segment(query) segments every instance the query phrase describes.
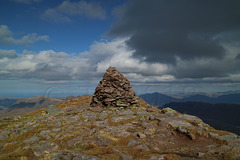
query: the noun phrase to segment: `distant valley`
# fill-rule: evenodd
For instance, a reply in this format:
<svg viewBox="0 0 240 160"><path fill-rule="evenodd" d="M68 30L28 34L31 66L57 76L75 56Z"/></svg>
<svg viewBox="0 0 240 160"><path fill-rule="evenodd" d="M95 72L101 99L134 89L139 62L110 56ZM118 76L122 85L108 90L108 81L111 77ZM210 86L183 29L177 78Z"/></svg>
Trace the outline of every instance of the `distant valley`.
<svg viewBox="0 0 240 160"><path fill-rule="evenodd" d="M9 117L23 114L31 112L48 106L52 104L57 104L61 102L62 102L62 100L53 98L49 98L44 96L36 96L38 97L25 98L21 98L14 103L11 101L13 103L11 106L7 106L5 110L0 111L0 118L7 117ZM10 104L10 102L8 103Z"/></svg>
<svg viewBox="0 0 240 160"><path fill-rule="evenodd" d="M0 98L0 111L7 108L8 107L12 106L15 102L17 102L18 99L16 98Z"/></svg>
<svg viewBox="0 0 240 160"><path fill-rule="evenodd" d="M176 98L172 96L167 95L158 93L153 93L149 94L139 95L148 103L155 106L158 106L160 109L168 107L178 111L178 112L183 113L194 115L202 119L206 123L210 124L212 126L217 129L230 131L240 135L240 116L239 118L240 110L240 93L236 93L216 96L211 96L196 94L187 96L183 98Z"/></svg>
<svg viewBox="0 0 240 160"><path fill-rule="evenodd" d="M157 106L162 106L168 103L173 102L189 102L187 101L194 102L199 102L214 103L212 104L219 103L223 103L236 104L240 104L240 93L227 94L216 96L210 96L210 94L204 94L206 95L200 94L194 94L187 96L186 96L183 98L177 98L174 96L172 96L156 92L154 93L149 93L140 95L139 97L143 98L146 102L152 105Z"/></svg>
<svg viewBox="0 0 240 160"><path fill-rule="evenodd" d="M194 115L202 119L204 122L209 124L215 128L221 130L226 130L237 134L240 135L240 119L239 115L240 111L240 104L231 104L221 103L215 104L199 102L172 102L168 104L166 104L162 107L158 107L160 108L164 108L168 107L178 111L178 112L187 114Z"/></svg>

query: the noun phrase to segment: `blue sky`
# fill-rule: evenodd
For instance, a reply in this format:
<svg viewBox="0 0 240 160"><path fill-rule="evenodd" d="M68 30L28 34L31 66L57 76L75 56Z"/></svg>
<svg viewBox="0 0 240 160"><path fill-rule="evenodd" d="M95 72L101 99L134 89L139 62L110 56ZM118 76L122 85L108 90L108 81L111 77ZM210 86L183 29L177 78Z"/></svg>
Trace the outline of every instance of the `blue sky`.
<svg viewBox="0 0 240 160"><path fill-rule="evenodd" d="M49 0L1 0L0 5L0 96L11 96L15 97L45 95L52 97L57 95L61 97L72 95L92 94L97 84L101 79L106 69L110 66L115 66L131 81L134 88L138 94L157 91L166 93L189 92L215 92L240 90L240 15L238 8L240 2L236 0L229 1L225 0L212 0L211 2L198 0L194 1L188 0L184 1L148 0Z"/></svg>

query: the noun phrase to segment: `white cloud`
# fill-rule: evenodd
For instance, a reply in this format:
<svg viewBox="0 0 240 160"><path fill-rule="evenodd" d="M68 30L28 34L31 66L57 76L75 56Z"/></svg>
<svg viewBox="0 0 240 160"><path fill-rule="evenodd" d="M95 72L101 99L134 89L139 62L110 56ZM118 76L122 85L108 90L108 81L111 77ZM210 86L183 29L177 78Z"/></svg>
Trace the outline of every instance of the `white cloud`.
<svg viewBox="0 0 240 160"><path fill-rule="evenodd" d="M41 36L36 33L33 33L26 35L19 39L15 39L13 36L13 33L9 29L7 25L0 25L0 43L5 44L16 44L14 45L23 44L29 44L33 43L37 41L48 41L49 37L47 35L43 35Z"/></svg>
<svg viewBox="0 0 240 160"><path fill-rule="evenodd" d="M24 50L22 54L18 54L13 50L0 50L0 55L3 55L0 59L0 78L35 78L44 79L48 81L82 80L96 80L101 78L106 69L110 66L114 66L132 82L173 82L189 82L193 83L206 82L223 82L240 81L240 73L238 69L240 65L240 60L234 60L234 56L223 59L225 60L207 59L197 59L190 61L182 60L179 58L175 66L158 63L150 63L132 56L134 51L129 49L126 44L126 39L117 39L110 41L104 41L96 42L91 46L89 51L83 52L76 56L63 52L56 52L52 50L47 50L36 53L30 51Z"/></svg>
<svg viewBox="0 0 240 160"><path fill-rule="evenodd" d="M83 1L75 2L68 1L64 1L64 2L55 8L51 8L45 11L43 15L42 16L44 19L56 22L71 22L72 20L72 16L85 16L89 18L96 19L105 19L106 15L106 11L97 3L92 3Z"/></svg>
<svg viewBox="0 0 240 160"><path fill-rule="evenodd" d="M74 57L66 53L62 52L57 52L50 50L42 51L36 54L31 54L31 52L24 50L27 54L19 54L15 59L6 57L0 59L0 78L38 78L48 80L61 80L84 79L91 74L91 64L88 63L87 59L79 57ZM8 52L13 52L12 50Z"/></svg>
<svg viewBox="0 0 240 160"><path fill-rule="evenodd" d="M132 57L134 50L130 50L125 43L126 39L115 39L115 40L108 42L109 41L96 43L92 46L90 52L93 53L89 55L96 57L100 57L101 61L98 62L97 68L97 72L102 73L110 66L115 66L124 73L139 73L145 76L148 75L163 75L168 69L167 65L162 64L158 63L148 63L140 60L136 58Z"/></svg>
<svg viewBox="0 0 240 160"><path fill-rule="evenodd" d="M132 51L127 48L124 39L117 39L112 41L106 41L96 42L91 46L89 51L81 53L77 56L73 56L67 53L63 52L57 52L50 50L41 51L38 53L34 53L30 51L24 50L22 54L18 54L16 58L14 59L7 57L0 59L1 62L0 67L0 73L2 73L2 77L16 77L35 78L39 78L49 80L75 80L83 79L87 80L94 79L98 76L102 76L102 75L109 66L115 66L122 72L126 75L129 75L130 80L135 80L143 82L147 81L156 80L164 80L165 73L168 69L166 65L158 64L151 64L143 62L138 59L132 57ZM12 50L10 51L5 51L5 53L13 53L16 51ZM154 76L150 78L146 78L146 76Z"/></svg>
<svg viewBox="0 0 240 160"><path fill-rule="evenodd" d="M14 50L4 50L0 49L0 59L5 57L10 58L16 58L17 56L16 51Z"/></svg>

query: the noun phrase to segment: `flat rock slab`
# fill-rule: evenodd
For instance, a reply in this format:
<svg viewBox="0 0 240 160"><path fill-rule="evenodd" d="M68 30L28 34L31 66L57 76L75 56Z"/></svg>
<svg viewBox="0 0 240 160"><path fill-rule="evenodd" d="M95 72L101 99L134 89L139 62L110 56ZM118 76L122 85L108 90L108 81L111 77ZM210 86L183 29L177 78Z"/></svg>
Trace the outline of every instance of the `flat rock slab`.
<svg viewBox="0 0 240 160"><path fill-rule="evenodd" d="M108 120L107 119L104 121L95 121L93 124L98 127L106 127L108 124Z"/></svg>
<svg viewBox="0 0 240 160"><path fill-rule="evenodd" d="M129 119L136 118L136 116L128 115L127 116L123 116L113 117L111 120L111 121L116 123L119 122L124 121Z"/></svg>
<svg viewBox="0 0 240 160"><path fill-rule="evenodd" d="M124 154L120 151L116 149L112 149L119 154L121 156L122 160L132 160L133 159L132 156L131 156Z"/></svg>
<svg viewBox="0 0 240 160"><path fill-rule="evenodd" d="M73 147L76 143L82 141L82 136L77 136L79 137L76 137L68 141L68 145L69 147Z"/></svg>
<svg viewBox="0 0 240 160"><path fill-rule="evenodd" d="M63 111L54 105L51 105L47 107L46 110L47 114L51 116L54 115L60 114L61 113L65 113Z"/></svg>
<svg viewBox="0 0 240 160"><path fill-rule="evenodd" d="M95 137L90 141L93 142L98 145L102 147L107 147L108 145L111 141L107 138L101 136L97 136Z"/></svg>
<svg viewBox="0 0 240 160"><path fill-rule="evenodd" d="M35 136L32 137L27 139L23 141L24 143L29 144L33 144L39 141L39 138Z"/></svg>
<svg viewBox="0 0 240 160"><path fill-rule="evenodd" d="M45 143L33 146L32 148L34 152L35 157L36 156L40 156L43 152L48 153L50 153L54 151L58 148L58 145L54 143L50 142L47 142Z"/></svg>
<svg viewBox="0 0 240 160"><path fill-rule="evenodd" d="M117 114L122 116L126 115L133 116L134 114L134 112L132 110L128 109L127 110L119 111L118 110Z"/></svg>
<svg viewBox="0 0 240 160"><path fill-rule="evenodd" d="M134 149L138 149L146 151L149 151L149 149L146 145L142 144L141 145L135 146Z"/></svg>
<svg viewBox="0 0 240 160"><path fill-rule="evenodd" d="M127 137L131 134L128 132L116 132L111 134L113 135L111 136L123 137Z"/></svg>

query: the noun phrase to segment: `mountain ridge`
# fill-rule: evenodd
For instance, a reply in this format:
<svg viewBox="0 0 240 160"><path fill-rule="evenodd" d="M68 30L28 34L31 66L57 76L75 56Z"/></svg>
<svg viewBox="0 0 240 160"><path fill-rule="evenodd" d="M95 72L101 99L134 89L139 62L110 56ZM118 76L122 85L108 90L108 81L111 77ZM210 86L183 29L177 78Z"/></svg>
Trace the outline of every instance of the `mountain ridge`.
<svg viewBox="0 0 240 160"><path fill-rule="evenodd" d="M197 93L192 95L187 96L183 98L176 98L172 96L156 92L152 93L149 93L140 95L139 97L143 98L148 103L155 106L161 106L168 103L173 102L182 102L193 101L211 103L225 103L236 104L240 104L240 93L235 93L223 95L220 95L212 97L205 95Z"/></svg>
<svg viewBox="0 0 240 160"><path fill-rule="evenodd" d="M37 110L43 108L52 104L56 104L61 102L62 100L57 99L53 98L51 98L43 96L38 96L34 97L26 98L21 98L11 106L1 111L0 112L0 118L10 116L14 116L23 114Z"/></svg>
<svg viewBox="0 0 240 160"><path fill-rule="evenodd" d="M240 105L238 104L226 104L222 103L214 104L202 102L173 102L166 104L162 107L159 108L162 108L169 107L181 113L185 113L193 115L200 117L203 121L207 122L218 129L227 130L235 133L239 135L240 135L240 125L239 127L240 121L239 115L240 111Z"/></svg>
<svg viewBox="0 0 240 160"><path fill-rule="evenodd" d="M165 108L161 110L147 104L144 100L140 99L138 107L125 108L121 107L90 107L92 96L84 96L72 100L61 102L55 106L51 106L23 115L17 119L5 120L0 120L0 159L51 159L55 160L62 159L70 160L74 159L93 159L97 160L106 159L114 159L118 160L123 159L137 159L141 160L154 159L171 159L175 160L198 159L202 160L209 159L215 160L220 159L238 159L240 154L240 137L230 132L216 130L197 117L185 114L181 114L178 112L169 108Z"/></svg>

